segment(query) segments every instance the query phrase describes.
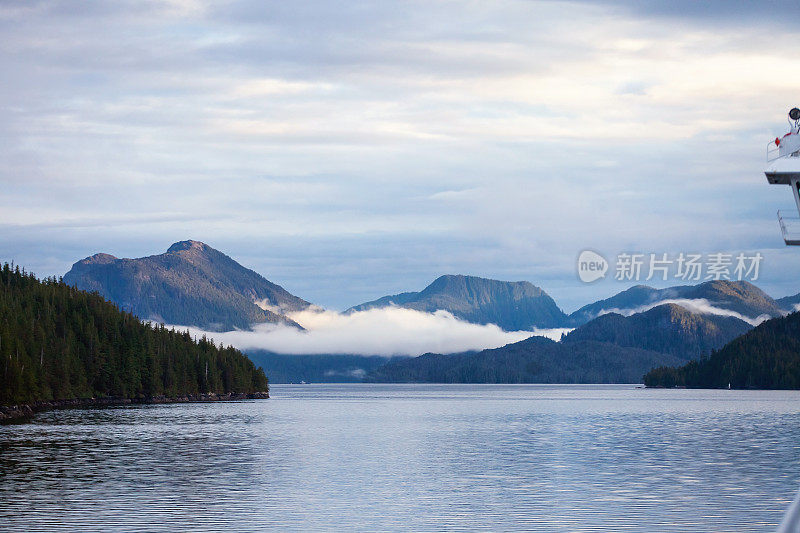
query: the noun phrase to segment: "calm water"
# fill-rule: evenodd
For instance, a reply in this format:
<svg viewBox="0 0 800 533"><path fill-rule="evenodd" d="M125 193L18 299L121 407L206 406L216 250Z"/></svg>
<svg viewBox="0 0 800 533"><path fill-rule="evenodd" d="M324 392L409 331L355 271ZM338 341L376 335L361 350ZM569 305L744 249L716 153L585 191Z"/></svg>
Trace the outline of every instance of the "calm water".
<svg viewBox="0 0 800 533"><path fill-rule="evenodd" d="M66 529L140 531L181 530L429 530L654 531L771 531L800 485L800 392L646 390L625 386L305 385L272 387L273 400L58 411L41 414L30 424L0 426L0 530L25 531Z"/></svg>

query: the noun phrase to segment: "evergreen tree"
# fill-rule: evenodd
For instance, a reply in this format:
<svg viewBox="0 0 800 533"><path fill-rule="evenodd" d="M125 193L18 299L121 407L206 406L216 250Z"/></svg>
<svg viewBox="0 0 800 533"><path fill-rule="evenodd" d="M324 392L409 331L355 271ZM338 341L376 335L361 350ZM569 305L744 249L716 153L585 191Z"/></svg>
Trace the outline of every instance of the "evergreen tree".
<svg viewBox="0 0 800 533"><path fill-rule="evenodd" d="M40 280L16 266L5 263L0 271L0 404L26 403L41 400L108 397L144 399L158 395L175 396L203 393L248 393L268 391L268 381L262 369L257 367L242 353L231 347L218 347L205 337L195 342L187 330L182 332L143 322L94 293L88 293L69 286L54 277Z"/></svg>
<svg viewBox="0 0 800 533"><path fill-rule="evenodd" d="M718 351L714 351L707 357L676 368L664 367L654 369L644 376L644 383L648 386L660 386L665 387L684 386L692 388L725 388L729 385L733 388L776 389L800 389L800 313L794 313L785 317L768 320L749 332L733 340Z"/></svg>

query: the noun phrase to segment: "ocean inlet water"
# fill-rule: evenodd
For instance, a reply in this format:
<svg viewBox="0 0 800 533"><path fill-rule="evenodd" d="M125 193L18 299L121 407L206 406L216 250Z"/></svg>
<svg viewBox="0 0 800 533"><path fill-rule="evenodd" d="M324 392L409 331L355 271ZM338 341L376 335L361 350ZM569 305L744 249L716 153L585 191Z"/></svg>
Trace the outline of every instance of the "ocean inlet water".
<svg viewBox="0 0 800 533"><path fill-rule="evenodd" d="M7 531L109 530L118 531L232 530L479 531L770 531L776 527L800 484L800 391L653 390L627 385L600 386L506 385L347 385L275 385L269 400L62 410L40 413L29 423L0 426L0 529Z"/></svg>

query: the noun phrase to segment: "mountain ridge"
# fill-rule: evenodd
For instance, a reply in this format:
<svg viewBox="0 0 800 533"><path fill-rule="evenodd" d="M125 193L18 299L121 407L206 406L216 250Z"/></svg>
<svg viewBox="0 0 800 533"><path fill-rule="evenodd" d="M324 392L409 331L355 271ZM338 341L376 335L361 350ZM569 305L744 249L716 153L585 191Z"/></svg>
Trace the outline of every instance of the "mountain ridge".
<svg viewBox="0 0 800 533"><path fill-rule="evenodd" d="M633 310L667 300L706 300L713 306L735 312L752 319L765 315L772 317L782 316L785 312L782 306L758 287L747 281L713 280L694 285L682 285L658 289L644 285L636 285L607 298L585 305L568 316L573 325L581 325L606 312Z"/></svg>
<svg viewBox="0 0 800 533"><path fill-rule="evenodd" d="M800 310L800 293L788 296L776 299L776 301L783 309L789 313L794 312Z"/></svg>
<svg viewBox="0 0 800 533"><path fill-rule="evenodd" d="M178 325L190 325L218 331L249 327L253 324L266 322L279 323L300 327L284 314L305 309L311 305L255 272L244 267L228 256L200 241L187 240L174 243L164 253L138 258L117 258L109 254L99 253L76 262L63 278L66 283L88 291L95 291L124 309L146 319Z"/></svg>
<svg viewBox="0 0 800 533"><path fill-rule="evenodd" d="M629 348L596 341L580 341L568 344L556 342L543 337L534 336L527 339L498 348L466 353L446 355L429 353L415 358L393 360L370 372L364 380L370 382L478 383L639 383L644 373L657 366L680 363L681 359L671 355L635 348Z"/></svg>
<svg viewBox="0 0 800 533"><path fill-rule="evenodd" d="M673 355L685 359L691 359L708 353L721 347L731 340L749 331L753 326L736 317L694 313L676 304L662 304L646 311L628 316L612 313L604 314L578 327L564 337L562 341L566 343L578 341L590 340L613 343L620 346L640 348Z"/></svg>
<svg viewBox="0 0 800 533"><path fill-rule="evenodd" d="M561 327L568 319L551 297L542 289L526 281L509 282L465 275L444 275L437 278L420 292L406 292L381 298L352 307L345 312L354 312L394 305L426 312L444 310L463 320L480 324L493 323L508 331L528 330L534 327L546 328L551 327Z"/></svg>

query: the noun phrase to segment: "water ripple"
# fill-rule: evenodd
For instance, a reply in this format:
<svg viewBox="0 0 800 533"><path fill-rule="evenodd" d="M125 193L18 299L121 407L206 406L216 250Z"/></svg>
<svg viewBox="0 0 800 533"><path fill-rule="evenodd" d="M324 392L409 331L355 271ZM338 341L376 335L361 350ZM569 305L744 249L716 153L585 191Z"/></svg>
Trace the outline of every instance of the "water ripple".
<svg viewBox="0 0 800 533"><path fill-rule="evenodd" d="M0 426L0 528L9 531L210 531L214 530L499 531L763 531L775 528L800 481L800 393L783 391L733 391L645 390L624 386L315 385L274 387L272 400L53 411L39 415L31 424Z"/></svg>

